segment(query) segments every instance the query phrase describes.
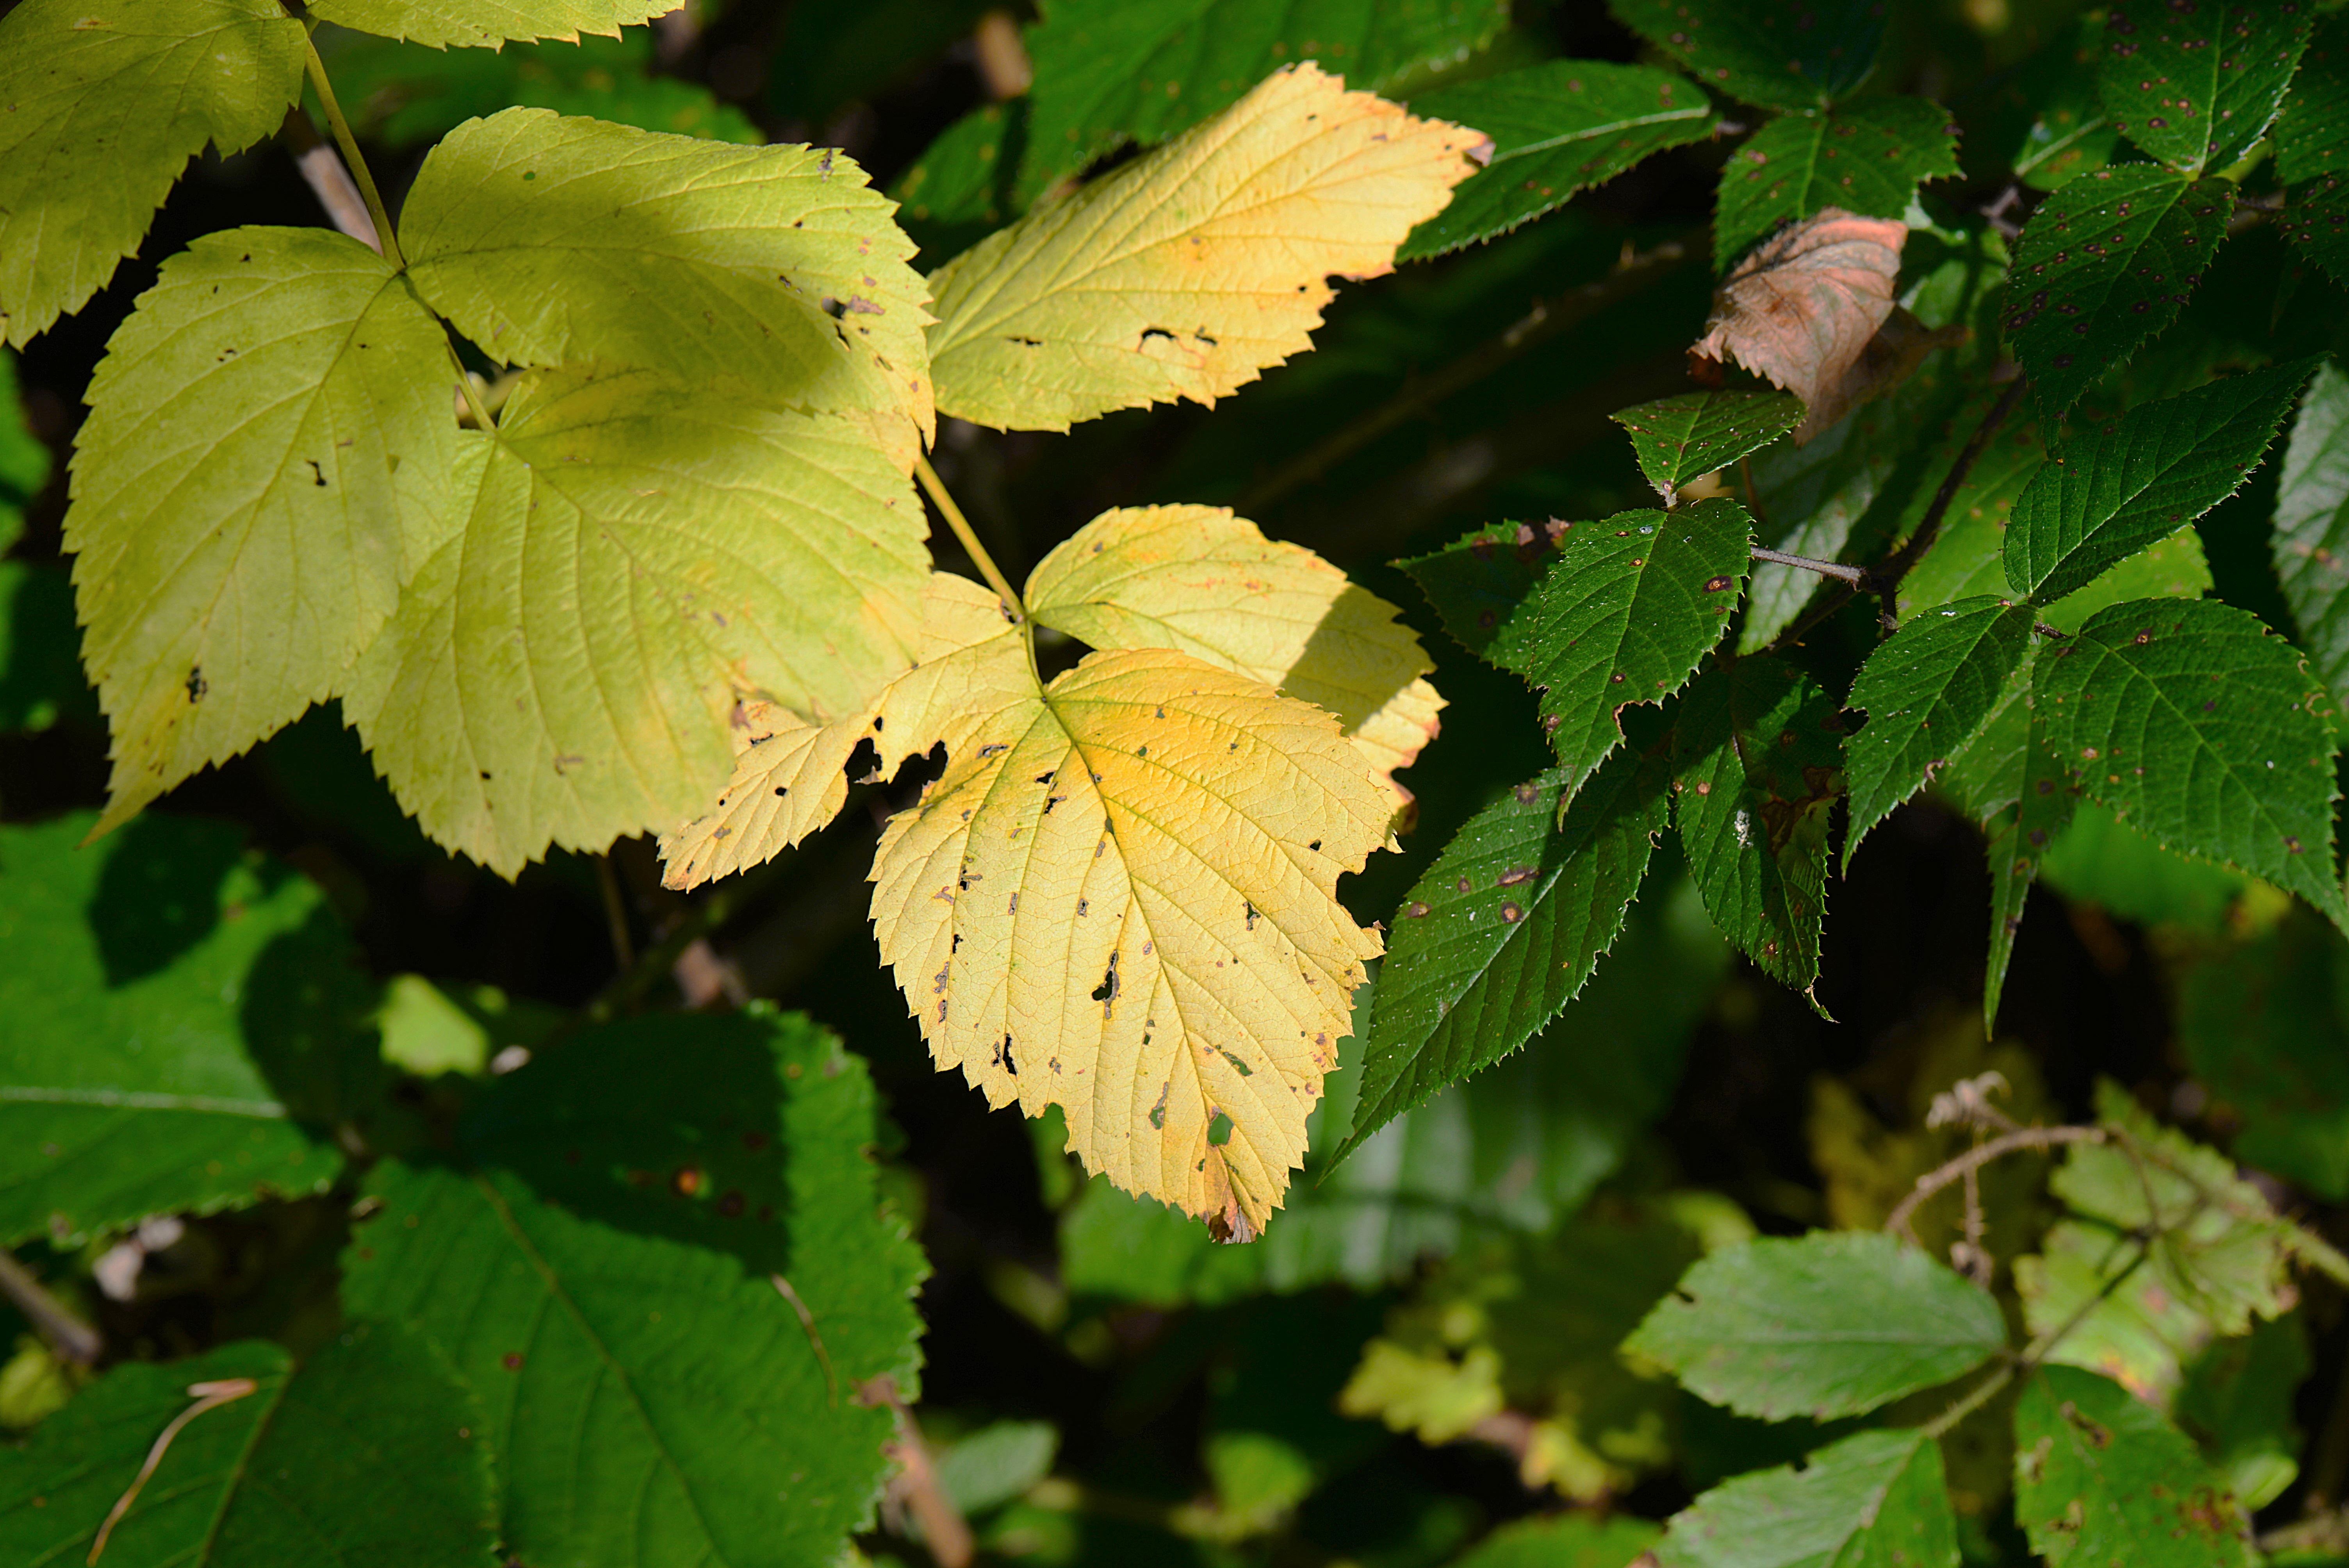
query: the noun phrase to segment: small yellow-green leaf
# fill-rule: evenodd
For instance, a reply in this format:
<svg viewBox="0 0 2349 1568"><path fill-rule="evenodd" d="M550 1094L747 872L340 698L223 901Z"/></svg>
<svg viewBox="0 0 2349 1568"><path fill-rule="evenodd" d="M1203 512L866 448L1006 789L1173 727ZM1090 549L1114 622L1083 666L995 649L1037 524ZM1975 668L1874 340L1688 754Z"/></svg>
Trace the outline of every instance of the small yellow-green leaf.
<svg viewBox="0 0 2349 1568"><path fill-rule="evenodd" d="M1358 278L1384 274L1412 228L1441 209L1486 143L1479 132L1422 119L1306 64L1278 71L1216 119L979 243L931 275L938 323L929 340L941 411L1000 428L1059 429L1112 410L1186 397L1210 405L1309 345L1334 274Z"/></svg>
<svg viewBox="0 0 2349 1568"><path fill-rule="evenodd" d="M73 552L86 664L112 725L114 770L105 830L201 768L238 754L337 690L351 664L391 613L400 589L438 541L456 437L452 367L440 327L390 264L363 244L325 230L246 228L207 236L171 263L113 340L91 386L92 414L78 438L65 543Z"/></svg>
<svg viewBox="0 0 2349 1568"><path fill-rule="evenodd" d="M616 36L621 26L646 22L673 7L664 0L312 0L307 12L318 19L357 30L439 46L495 46L505 41L554 38L575 42L581 32Z"/></svg>

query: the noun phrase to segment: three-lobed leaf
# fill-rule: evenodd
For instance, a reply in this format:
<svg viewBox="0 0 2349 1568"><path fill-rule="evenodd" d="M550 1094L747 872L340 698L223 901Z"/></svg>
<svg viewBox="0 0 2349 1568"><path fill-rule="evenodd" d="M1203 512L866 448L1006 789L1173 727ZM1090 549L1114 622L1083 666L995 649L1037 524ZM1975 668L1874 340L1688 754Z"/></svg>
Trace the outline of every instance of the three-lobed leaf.
<svg viewBox="0 0 2349 1568"><path fill-rule="evenodd" d="M1956 135L1949 113L1929 99L1909 97L1863 98L1824 115L1788 114L1771 119L1736 151L1724 170L1718 190L1714 226L1715 270L1724 273L1744 251L1781 224L1834 207L1871 217L1897 220L1906 212L1920 182L1959 173Z"/></svg>
<svg viewBox="0 0 2349 1568"><path fill-rule="evenodd" d="M2182 6L2152 0L2122 0L2107 11L2096 85L2101 104L2114 129L2159 161L2188 175L2224 169L2243 157L2268 132L2309 38L2310 18L2300 6L2231 0Z"/></svg>
<svg viewBox="0 0 2349 1568"><path fill-rule="evenodd" d="M1214 119L998 232L930 275L937 324L928 338L940 411L999 428L1054 429L1116 409L1188 398L1210 405L1309 345L1337 273L1357 278L1384 274L1412 228L1443 208L1485 139L1456 126L1419 119L1309 64L1278 70Z"/></svg>
<svg viewBox="0 0 2349 1568"><path fill-rule="evenodd" d="M1917 1429L1859 1432L1808 1454L1800 1471L1785 1465L1736 1477L1705 1492L1671 1522L1667 1535L1653 1553L1660 1568L1819 1568L1823 1563L1864 1568L1883 1564L1911 1568L1955 1568L1960 1561L1956 1525L1938 1441Z"/></svg>
<svg viewBox="0 0 2349 1568"><path fill-rule="evenodd" d="M1886 23L1887 8L1866 0L1830 0L1826 4L1805 4L1798 0L1609 0L1615 16L1686 68L1706 88L1718 88L1750 102L1775 109L1812 111L1828 105L1865 81L1874 67Z"/></svg>
<svg viewBox="0 0 2349 1568"><path fill-rule="evenodd" d="M2294 418L2281 463L2271 549L2277 577L2293 618L2298 641L2337 700L2349 694L2349 375L2329 361L2319 367Z"/></svg>
<svg viewBox="0 0 2349 1568"><path fill-rule="evenodd" d="M1708 98L1682 77L1653 67L1587 60L1556 60L1413 98L1414 113L1480 129L1495 143L1489 165L1459 186L1447 208L1415 229L1397 254L1401 262L1432 257L1497 237L1563 205L1575 194L1612 179L1652 154L1703 138L1714 115Z"/></svg>
<svg viewBox="0 0 2349 1568"><path fill-rule="evenodd" d="M2007 582L2015 593L2050 603L2084 587L2109 568L2179 531L2240 488L2257 465L2315 363L2304 359L2236 377L2132 409L2109 428L2089 432L2055 449L2018 498L2005 535L2004 556Z"/></svg>
<svg viewBox="0 0 2349 1568"><path fill-rule="evenodd" d="M1803 420L1802 401L1790 394L1716 390L1684 394L1619 410L1609 417L1628 433L1642 472L1668 507L1675 505L1677 488L1694 479L1720 470L1769 445Z"/></svg>
<svg viewBox="0 0 2349 1568"><path fill-rule="evenodd" d="M222 155L238 151L274 131L300 91L305 36L303 26L274 0L24 0L0 19L0 345L23 344L89 300L137 246L190 158L212 143Z"/></svg>
<svg viewBox="0 0 2349 1568"><path fill-rule="evenodd" d="M1981 1365L2005 1346L2005 1322L1992 1297L1925 1253L1881 1233L1815 1233L1795 1239L1766 1238L1711 1253L1696 1264L1625 1343L1626 1351L1667 1367L1693 1393L1743 1414L1775 1420L1801 1416L1822 1419L1863 1414L1906 1395L1950 1382Z"/></svg>
<svg viewBox="0 0 2349 1568"><path fill-rule="evenodd" d="M2015 1508L2033 1546L2056 1568L2122 1563L2140 1568L2236 1568L2246 1560L2240 1509L2189 1440L2155 1409L2108 1378L2069 1366L2046 1366L2027 1378L2015 1409Z"/></svg>

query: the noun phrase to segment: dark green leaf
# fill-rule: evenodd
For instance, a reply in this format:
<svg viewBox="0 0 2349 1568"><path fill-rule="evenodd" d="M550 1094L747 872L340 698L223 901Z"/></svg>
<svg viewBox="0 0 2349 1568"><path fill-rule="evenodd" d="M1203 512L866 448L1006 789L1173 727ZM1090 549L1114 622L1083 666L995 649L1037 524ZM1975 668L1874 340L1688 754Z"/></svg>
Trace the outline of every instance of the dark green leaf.
<svg viewBox="0 0 2349 1568"><path fill-rule="evenodd" d="M2073 1367L2044 1366L2025 1382L2015 1413L2016 1514L2034 1548L2055 1568L2126 1563L2131 1568L2240 1568L2246 1560L2240 1509L2185 1438L2155 1410L2109 1379Z"/></svg>
<svg viewBox="0 0 2349 1568"><path fill-rule="evenodd" d="M1674 819L1691 870L1715 925L1768 974L1806 994L1816 976L1827 857L1829 811L1842 786L1840 729L1836 703L1802 673L1777 658L1750 657L1708 674L1690 686L1672 736Z"/></svg>
<svg viewBox="0 0 2349 1568"><path fill-rule="evenodd" d="M2094 903L2110 914L2151 927L2169 926L2179 934L2215 938L2228 934L2255 880L2212 861L2171 852L2095 801L2081 801L2070 825L2055 836L2042 862L2041 879L2069 901Z"/></svg>
<svg viewBox="0 0 2349 1568"><path fill-rule="evenodd" d="M1495 635L1487 656L1537 687L1544 726L1565 771L1569 796L1622 738L1619 715L1629 705L1659 703L1682 687L1716 642L1739 594L1751 556L1751 520L1736 501L1713 498L1682 511L1629 511L1596 522L1568 523L1555 559L1542 579Z"/></svg>
<svg viewBox="0 0 2349 1568"><path fill-rule="evenodd" d="M2043 424L2052 426L2085 388L2173 321L2215 255L2233 208L2233 187L2218 181L2193 181L2152 166L2130 165L2098 170L2067 183L2035 211L2019 241L2003 304L2002 326L2013 351L2029 376Z"/></svg>
<svg viewBox="0 0 2349 1568"><path fill-rule="evenodd" d="M1739 1413L1775 1420L1801 1416L1821 1418L1863 1414L1909 1393L1948 1383L1980 1366L2005 1344L2005 1325L1994 1299L1920 1250L1877 1232L1815 1232L1797 1239L1765 1239L1710 1253L1683 1276L1675 1294L1658 1305L1624 1347L1672 1371L1691 1392Z"/></svg>
<svg viewBox="0 0 2349 1568"><path fill-rule="evenodd" d="M2242 1125L2232 1144L2237 1157L2335 1202L2349 1196L2349 1022L2344 1022L2344 1003L2349 1000L2349 945L2339 933L2295 910L2270 931L2187 969L2180 984L2177 1026L2179 1043L2198 1078Z"/></svg>
<svg viewBox="0 0 2349 1568"><path fill-rule="evenodd" d="M2306 255L2339 281L2349 281L2349 19L2335 16L2320 26L2294 79L2273 136L2277 173L2291 185L2286 210L2278 221L2279 226Z"/></svg>
<svg viewBox="0 0 2349 1568"><path fill-rule="evenodd" d="M298 1562L382 1568L490 1563L494 1536L491 1463L481 1405L425 1339L383 1323L350 1322L332 1343L295 1367L282 1347L242 1340L191 1360L119 1365L43 1423L23 1451L0 1446L0 1558L20 1564L80 1564L118 1498L129 1488L154 1443L203 1385L248 1378L254 1391L197 1415L176 1434L139 1497L109 1535L102 1561L115 1568L187 1563L210 1568L281 1568Z"/></svg>
<svg viewBox="0 0 2349 1568"><path fill-rule="evenodd" d="M1955 1524L1937 1442L1914 1429L1861 1432L1809 1454L1802 1470L1785 1466L1737 1477L1702 1494L1691 1508L1675 1516L1655 1555L1661 1568L1952 1568L1959 1563Z"/></svg>
<svg viewBox="0 0 2349 1568"><path fill-rule="evenodd" d="M1845 747L1851 799L1845 866L1867 834L1973 738L1992 711L2029 645L2033 618L2031 608L1983 595L1935 609L1908 623L1872 654L1854 684L1848 706L1866 710L1869 721Z"/></svg>
<svg viewBox="0 0 2349 1568"><path fill-rule="evenodd" d="M1494 644L1572 535L1572 524L1552 520L1545 523L1500 522L1475 531L1438 550L1394 562L1410 576L1437 613L1446 632L1470 651L1491 660Z"/></svg>
<svg viewBox="0 0 2349 1568"><path fill-rule="evenodd" d="M1615 16L1689 69L1706 88L1717 87L1750 102L1775 108L1804 110L1822 108L1858 86L1873 71L1888 11L1874 0L1826 0L1821 5L1795 0L1609 0Z"/></svg>
<svg viewBox="0 0 2349 1568"><path fill-rule="evenodd" d="M2102 111L2095 90L2096 63L2103 57L2103 17L2092 13L2080 18L2021 69L2017 85L2034 116L2012 160L2012 170L2022 182L2044 192L2057 190L2082 173L2108 164L2117 145L2118 135Z"/></svg>
<svg viewBox="0 0 2349 1568"><path fill-rule="evenodd" d="M95 726L99 717L95 694L85 680L78 655L79 642L69 573L63 566L0 560L0 732L46 730L67 716Z"/></svg>
<svg viewBox="0 0 2349 1568"><path fill-rule="evenodd" d="M371 997L347 960L347 940L315 885L245 851L236 830L187 818L145 816L87 850L76 849L92 819L79 815L0 834L0 1008L9 1048L0 1055L0 1244L42 1233L71 1244L156 1213L243 1206L267 1195L324 1191L343 1160L323 1126L365 1111L376 1044L358 1021Z"/></svg>
<svg viewBox="0 0 2349 1568"><path fill-rule="evenodd" d="M1506 24L1506 0L1336 0L1312 7L1268 6L1256 0L1058 0L1026 38L1034 70L1030 127L1016 188L1020 206L1128 140L1153 146L1230 105L1274 70L1309 57L1355 88L1383 91L1483 49Z"/></svg>
<svg viewBox="0 0 2349 1568"><path fill-rule="evenodd" d="M380 1209L357 1231L345 1259L345 1299L354 1310L416 1324L442 1344L486 1398L502 1475L504 1544L524 1560L642 1568L678 1562L785 1565L829 1560L869 1514L885 1468L888 1412L857 1402L856 1389L885 1375L911 1398L917 1324L909 1298L921 1265L897 1222L881 1211L865 1149L875 1138L872 1089L860 1062L802 1016L766 1014L649 1019L581 1035L498 1082L462 1131L463 1165L384 1163L368 1180Z"/></svg>
<svg viewBox="0 0 2349 1568"><path fill-rule="evenodd" d="M1956 136L1948 111L1924 98L1899 97L1860 99L1826 115L1785 115L1768 122L1738 150L1723 170L1718 191L1714 232L1715 269L1724 273L1747 247L1779 226L1832 207L1874 217L1900 218L1913 201L1920 182L1959 173Z"/></svg>
<svg viewBox="0 0 2349 1568"><path fill-rule="evenodd" d="M2017 500L2004 545L2005 573L2013 592L2050 602L2077 590L2125 558L2176 532L2238 490L2259 461L2315 362L2304 359L2220 381L2130 411L2111 428L2088 433L2056 449Z"/></svg>
<svg viewBox="0 0 2349 1568"><path fill-rule="evenodd" d="M1396 254L1399 262L1425 258L1491 239L1561 206L1576 193L1610 180L1655 152L1699 139L1710 131L1713 109L1704 95L1674 73L1650 67L1578 60L1557 60L1413 98L1413 113L1475 128L1494 139L1490 164L1454 189L1450 204L1414 231Z"/></svg>
<svg viewBox="0 0 2349 1568"><path fill-rule="evenodd" d="M2309 1346L2300 1313L2258 1325L2249 1336L2217 1340L2193 1361L2176 1401L2175 1416L2246 1511L2262 1508L2287 1489L2298 1474L2302 1436L2293 1418L2294 1397L2311 1371Z"/></svg>
<svg viewBox="0 0 2349 1568"><path fill-rule="evenodd" d="M18 395L15 355L0 345L0 553L11 547L23 531L25 511L47 483L52 465L48 447L29 429Z"/></svg>
<svg viewBox="0 0 2349 1568"><path fill-rule="evenodd" d="M1989 825L1988 857L1993 884L1988 960L1984 984L1984 1027L1992 1036L2004 982L2030 889L2047 850L2072 820L2077 793L2043 742L2035 738L2026 743L2018 799Z"/></svg>
<svg viewBox="0 0 2349 1568"><path fill-rule="evenodd" d="M860 0L854 5L793 5L783 17L772 55L761 61L770 77L766 100L772 118L823 125L854 100L864 98L936 65L936 57L968 35L988 6L988 0Z"/></svg>
<svg viewBox="0 0 2349 1568"><path fill-rule="evenodd" d="M2349 692L2349 375L2330 361L2320 367L2293 422L2282 461L2271 548L2275 571L2296 626L2298 643L2338 700Z"/></svg>
<svg viewBox="0 0 2349 1568"><path fill-rule="evenodd" d="M2349 921L2333 857L2332 803L2335 797L2331 704L2299 654L2249 614L2215 602L2143 599L2099 611L2074 637L2034 662L2034 702L2051 748L2088 794L2167 848L2222 861L2294 892L2337 921Z"/></svg>
<svg viewBox="0 0 2349 1568"><path fill-rule="evenodd" d="M930 268L957 254L1018 215L1010 187L1025 141L1029 108L1027 98L978 108L945 129L888 190L891 197L901 204L897 221L919 247L922 264Z"/></svg>
<svg viewBox="0 0 2349 1568"><path fill-rule="evenodd" d="M1677 487L1707 473L1717 471L1775 441L1803 419L1804 405L1793 394L1779 392L1709 391L1686 394L1619 410L1609 417L1629 433L1640 469L1669 507L1675 503Z"/></svg>
<svg viewBox="0 0 2349 1568"><path fill-rule="evenodd" d="M2310 36L2306 9L2261 0L2248 4L2209 0L2187 7L2155 0L2120 0L2107 13L2097 90L2106 115L2116 129L2161 162L2189 175L2223 169L2236 162L2268 132Z"/></svg>
<svg viewBox="0 0 2349 1568"><path fill-rule="evenodd" d="M1396 1115L1515 1050L1578 993L1618 934L1668 817L1662 770L1648 758L1627 752L1594 777L1559 817L1568 776L1554 769L1512 790L1468 821L1412 892L1397 916L1373 1006L1358 1113L1341 1157Z"/></svg>
<svg viewBox="0 0 2349 1568"><path fill-rule="evenodd" d="M1454 1564L1452 1568L1625 1568L1657 1542L1659 1528L1647 1521L1619 1514L1604 1520L1582 1513L1560 1513L1517 1521L1495 1530Z"/></svg>

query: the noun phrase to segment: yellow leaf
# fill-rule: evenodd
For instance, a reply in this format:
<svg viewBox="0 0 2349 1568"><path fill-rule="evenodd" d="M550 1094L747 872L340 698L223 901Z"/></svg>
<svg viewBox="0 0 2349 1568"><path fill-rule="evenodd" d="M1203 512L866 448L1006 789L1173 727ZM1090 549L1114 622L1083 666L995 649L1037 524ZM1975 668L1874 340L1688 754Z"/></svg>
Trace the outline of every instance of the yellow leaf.
<svg viewBox="0 0 2349 1568"><path fill-rule="evenodd" d="M938 411L1001 428L1058 429L1115 409L1188 397L1210 405L1309 345L1334 274L1361 279L1391 272L1394 251L1417 224L1440 211L1491 144L1478 132L1410 114L1307 63L1276 72L1231 108L1142 158L988 238L933 274L932 367Z"/></svg>
<svg viewBox="0 0 2349 1568"><path fill-rule="evenodd" d="M1380 944L1337 903L1334 883L1382 841L1388 802L1330 716L1183 653L1154 649L1094 652L1071 672L988 711L968 707L942 779L885 830L875 861L875 932L941 1068L957 1068L998 1106L1017 1100L1030 1116L1061 1104L1073 1152L1120 1186L1205 1217L1219 1239L1247 1240L1260 1232L1305 1151L1305 1123L1350 1023L1350 996Z"/></svg>
<svg viewBox="0 0 2349 1568"><path fill-rule="evenodd" d="M1399 810L1412 798L1391 776L1410 764L1436 732L1444 700L1423 677L1433 667L1413 632L1398 622L1395 607L1350 582L1343 573L1308 549L1267 539L1256 524L1219 507L1176 505L1114 510L1102 514L1046 556L1030 579L1028 600L1033 617L1096 648L1169 647L1251 676L1336 715L1342 732L1369 758Z"/></svg>

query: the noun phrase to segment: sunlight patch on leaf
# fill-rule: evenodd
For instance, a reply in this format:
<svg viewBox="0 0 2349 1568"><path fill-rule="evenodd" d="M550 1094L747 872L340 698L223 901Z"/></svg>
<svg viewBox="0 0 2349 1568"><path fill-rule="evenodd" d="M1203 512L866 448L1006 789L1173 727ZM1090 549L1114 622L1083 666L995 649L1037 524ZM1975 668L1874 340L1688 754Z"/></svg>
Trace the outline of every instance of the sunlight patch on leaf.
<svg viewBox="0 0 2349 1568"><path fill-rule="evenodd" d="M663 0L313 0L307 11L318 19L357 30L435 46L496 46L504 42L552 38L575 42L580 33L617 36L622 26L645 23L672 7Z"/></svg>

